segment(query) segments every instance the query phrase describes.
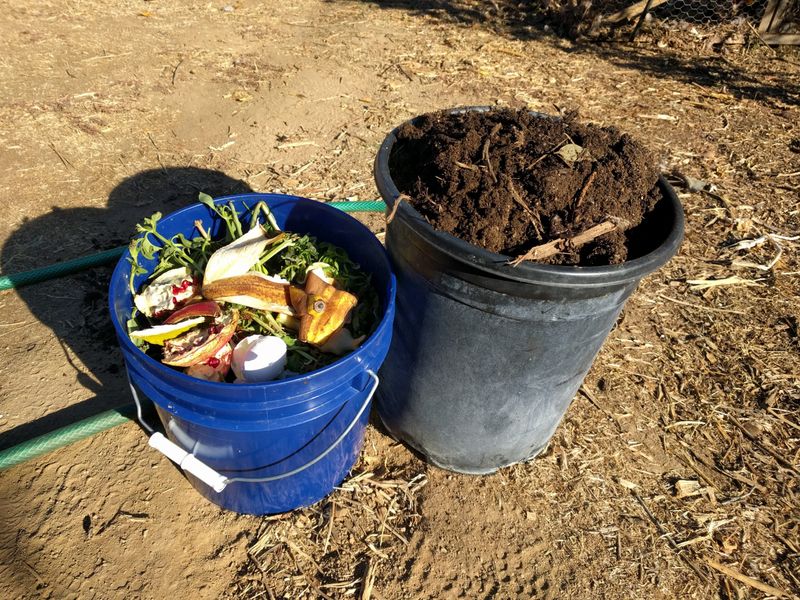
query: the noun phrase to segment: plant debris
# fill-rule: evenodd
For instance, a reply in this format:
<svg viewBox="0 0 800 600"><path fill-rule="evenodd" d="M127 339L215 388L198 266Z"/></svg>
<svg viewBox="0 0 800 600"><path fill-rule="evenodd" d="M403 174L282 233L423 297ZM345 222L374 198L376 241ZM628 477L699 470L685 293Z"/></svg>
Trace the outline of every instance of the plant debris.
<svg viewBox="0 0 800 600"><path fill-rule="evenodd" d="M224 236L213 240L200 222L195 223L198 235L189 239L182 235L166 238L157 229L161 215L157 213L136 228L142 234L130 243L131 278L146 271L139 258L160 259L150 278L134 296L135 311L128 323L130 338L141 348L166 364L187 369L189 375L215 381L227 381L250 382L263 381L263 374L290 376L312 371L359 347L377 321L377 297L369 278L341 249L307 235L281 231L265 202L240 215L232 204L219 205L203 193L199 199L222 220ZM283 354L258 357L252 354L263 348L278 352L277 345L258 343L260 337L278 337ZM264 364L247 376L246 364L235 364L240 360ZM233 347L246 338L250 340L246 350L234 352ZM164 346L160 356L153 346ZM249 228L242 223L249 216Z"/></svg>
<svg viewBox="0 0 800 600"><path fill-rule="evenodd" d="M245 569L256 576L239 578L235 597L300 598L343 598L350 597L369 598L377 571L392 569L392 556L409 544L412 533L421 520L417 510L417 493L428 483L425 473L381 473L361 463L353 475L324 501L292 513L263 518L261 527L247 551L250 562Z"/></svg>

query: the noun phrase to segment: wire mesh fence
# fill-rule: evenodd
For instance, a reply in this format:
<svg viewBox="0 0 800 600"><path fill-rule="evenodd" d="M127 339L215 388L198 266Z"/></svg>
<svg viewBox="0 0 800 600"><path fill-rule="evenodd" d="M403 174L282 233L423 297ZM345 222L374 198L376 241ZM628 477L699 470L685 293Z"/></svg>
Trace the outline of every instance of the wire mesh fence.
<svg viewBox="0 0 800 600"><path fill-rule="evenodd" d="M369 0L374 2L412 6L420 12L438 15L446 20L476 23L521 35L527 35L535 31L553 32L564 37L614 40L633 39L640 30L644 33L651 29L649 39L658 39L658 32L683 31L693 32L696 38L722 31L739 31L749 47L750 41L766 33L773 37L767 42L760 38L759 43L784 44L800 44L800 0L650 0L516 0ZM642 26L645 22L654 27Z"/></svg>
<svg viewBox="0 0 800 600"><path fill-rule="evenodd" d="M628 37L633 40L639 31L647 31L649 27L640 27L645 23L656 26L662 33L671 30L702 32L739 30L748 38L762 34L770 37L769 43L786 44L800 44L800 0L649 0L530 0L523 2L492 0L492 5L499 6L503 2L506 6L515 5L528 11L529 16L539 15L540 21L547 22L549 27L568 37L590 37L618 39L626 37L626 31L634 30Z"/></svg>
<svg viewBox="0 0 800 600"><path fill-rule="evenodd" d="M717 25L737 21L746 20L754 24L759 23L768 4L768 0L672 0L662 1L654 0L651 4L650 14L652 18L667 21L677 21L700 25ZM606 2L593 2L593 9L599 14L612 14L636 4L630 0L611 0Z"/></svg>

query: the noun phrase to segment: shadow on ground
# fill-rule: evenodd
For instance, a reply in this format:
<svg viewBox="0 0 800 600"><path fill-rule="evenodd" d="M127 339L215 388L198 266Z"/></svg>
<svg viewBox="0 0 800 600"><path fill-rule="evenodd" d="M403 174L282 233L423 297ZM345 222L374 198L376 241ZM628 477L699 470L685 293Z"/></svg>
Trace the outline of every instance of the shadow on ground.
<svg viewBox="0 0 800 600"><path fill-rule="evenodd" d="M50 263L74 258L127 244L134 232L136 223L157 211L167 214L196 201L199 191L215 196L253 191L244 183L217 171L195 168L167 168L142 172L122 181L110 194L106 208L54 209L43 216L27 221L8 238L0 253L0 271L7 274L44 266ZM74 373L57 373L42 365L42 371L48 379L70 381L72 377L93 394L91 398L55 411L31 422L16 427L0 435L0 450L4 449L109 409L129 404L131 400L122 359L108 311L108 287L113 265L91 269L65 278L21 288L17 291L37 320L47 326L59 342ZM34 343L28 350L35 362Z"/></svg>
<svg viewBox="0 0 800 600"><path fill-rule="evenodd" d="M768 102L777 101L787 104L797 104L800 100L800 68L796 59L790 62L772 53L766 60L732 62L716 47L705 49L697 38L692 39L674 22L658 25L646 25L641 32L647 35L640 44L627 42L630 25L618 31L619 37L606 29L604 39L591 39L582 35L590 29L594 17L618 8L620 3L606 2L565 2L538 0L523 2L507 0L348 0L364 2L389 10L401 10L436 21L471 28L478 27L512 40L539 40L550 43L565 53L565 61L576 55L593 55L617 67L629 68L681 83L693 83L725 90L736 98ZM714 26L726 28L724 32L738 28L749 36L751 32L742 18L727 9L703 25L707 31L715 31ZM688 39L683 49L658 48L654 38L672 29ZM746 15L754 23L764 7L752 5ZM755 39L752 52L769 52Z"/></svg>
<svg viewBox="0 0 800 600"><path fill-rule="evenodd" d="M667 78L683 84L693 84L725 91L740 100L751 100L770 104L776 101L789 105L796 105L800 100L800 66L785 62L777 58L771 59L766 64L759 60L759 66L739 65L718 54L705 55L617 43L597 43L580 42L562 50L568 55L592 54L617 67L634 69L662 78Z"/></svg>

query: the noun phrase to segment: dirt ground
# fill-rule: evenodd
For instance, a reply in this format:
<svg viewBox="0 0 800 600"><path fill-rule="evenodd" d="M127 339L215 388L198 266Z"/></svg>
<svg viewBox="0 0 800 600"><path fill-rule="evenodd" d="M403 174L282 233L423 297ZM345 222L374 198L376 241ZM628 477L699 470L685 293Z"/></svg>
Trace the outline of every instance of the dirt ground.
<svg viewBox="0 0 800 600"><path fill-rule="evenodd" d="M735 598L800 597L800 335L800 206L800 57L795 50L763 48L747 28L721 40L696 29L644 30L637 43L573 42L525 25L510 2L296 1L44 1L6 5L0 28L0 268L8 274L124 244L135 222L157 210L169 213L204 192L284 191L321 199L375 199L371 162L387 130L415 114L460 105L506 105L548 112L578 108L583 119L616 126L644 140L661 158L663 171L679 178L688 236L677 258L645 280L632 298L543 457L489 476L468 478L431 467L373 426L353 475L332 496L310 508L268 518L227 514L201 498L171 464L148 448L143 431L131 422L0 473L0 598L421 598ZM6 447L130 400L105 305L108 267L0 294L0 447ZM379 233L382 215L363 217Z"/></svg>

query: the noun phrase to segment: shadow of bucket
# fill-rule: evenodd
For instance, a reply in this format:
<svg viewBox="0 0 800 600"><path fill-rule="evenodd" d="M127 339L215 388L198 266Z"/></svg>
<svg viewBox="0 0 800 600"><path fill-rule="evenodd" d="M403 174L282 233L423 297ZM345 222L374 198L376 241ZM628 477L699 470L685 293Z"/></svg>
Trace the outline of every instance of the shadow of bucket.
<svg viewBox="0 0 800 600"><path fill-rule="evenodd" d="M187 452L225 478L224 490L218 492L185 469L193 486L210 501L229 510L250 514L274 514L309 505L325 497L349 472L361 451L371 397L378 382L375 373L386 356L391 338L396 284L385 251L373 234L354 218L325 204L297 197L273 194L245 194L216 199L217 204L232 202L240 213L265 200L282 230L312 235L342 248L370 275L380 301L381 317L374 331L358 350L321 369L296 377L267 383L234 385L194 379L149 357L130 341L125 325L133 307L129 282L130 274L129 253L124 254L112 275L109 294L111 317L122 351L135 400L142 394L154 403L169 441L180 447L173 450L185 457ZM162 218L157 228L164 237L197 235L194 222L199 219L212 236L221 235L222 222L207 206L195 204ZM155 259L141 263L149 273L134 277L133 288L138 289L157 265Z"/></svg>

